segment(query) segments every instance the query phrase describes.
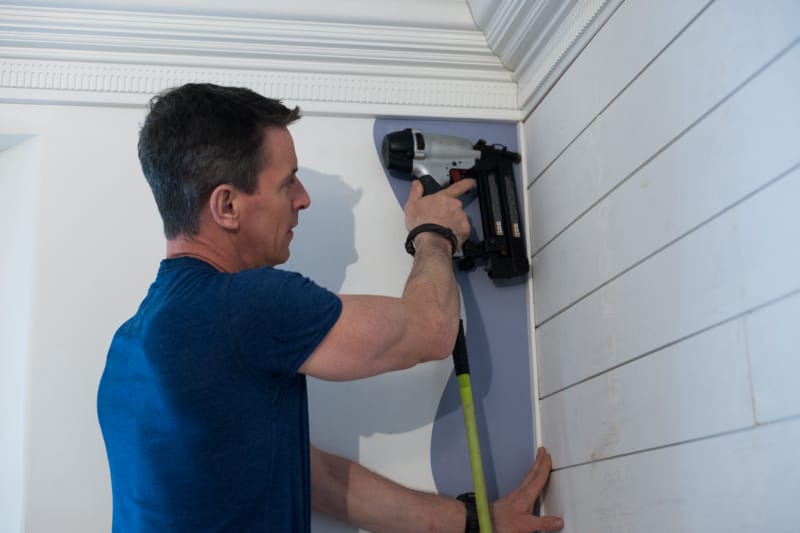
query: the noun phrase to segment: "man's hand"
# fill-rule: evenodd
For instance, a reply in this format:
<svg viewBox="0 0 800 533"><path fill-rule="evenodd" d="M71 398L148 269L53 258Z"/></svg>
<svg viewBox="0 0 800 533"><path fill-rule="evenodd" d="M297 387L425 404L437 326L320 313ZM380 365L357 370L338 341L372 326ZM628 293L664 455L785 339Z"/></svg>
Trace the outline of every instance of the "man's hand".
<svg viewBox="0 0 800 533"><path fill-rule="evenodd" d="M311 446L312 509L367 530L391 533L417 533L421 531L435 531L451 533L463 533L466 523L466 511L463 503L453 498L420 492L403 487L347 459L329 454ZM533 531L555 531L563 527L563 521L556 517L538 517L531 514L534 503L548 480L551 467L550 455L541 447L532 467L520 487L493 503L491 508L493 529L496 533L529 533Z"/></svg>
<svg viewBox="0 0 800 533"><path fill-rule="evenodd" d="M409 231L421 224L432 223L450 228L455 234L460 246L470 235L470 225L459 198L475 186L475 181L471 179L463 179L434 194L423 196L423 188L420 180L413 180L408 199L404 207L406 227Z"/></svg>
<svg viewBox="0 0 800 533"><path fill-rule="evenodd" d="M555 531L563 528L563 519L552 516L537 517L531 514L536 500L547 483L552 466L550 454L543 448L539 448L534 464L519 487L505 496L492 503L491 507L492 521L494 526L493 530L498 533L528 533L532 531Z"/></svg>

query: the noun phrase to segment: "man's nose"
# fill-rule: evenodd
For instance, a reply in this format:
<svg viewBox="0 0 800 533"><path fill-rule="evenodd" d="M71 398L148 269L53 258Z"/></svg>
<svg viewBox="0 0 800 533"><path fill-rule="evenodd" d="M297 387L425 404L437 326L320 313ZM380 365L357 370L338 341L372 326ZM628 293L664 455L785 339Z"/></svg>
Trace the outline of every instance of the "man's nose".
<svg viewBox="0 0 800 533"><path fill-rule="evenodd" d="M295 197L295 208L300 211L309 207L311 202L308 192L298 177L297 182L298 190Z"/></svg>

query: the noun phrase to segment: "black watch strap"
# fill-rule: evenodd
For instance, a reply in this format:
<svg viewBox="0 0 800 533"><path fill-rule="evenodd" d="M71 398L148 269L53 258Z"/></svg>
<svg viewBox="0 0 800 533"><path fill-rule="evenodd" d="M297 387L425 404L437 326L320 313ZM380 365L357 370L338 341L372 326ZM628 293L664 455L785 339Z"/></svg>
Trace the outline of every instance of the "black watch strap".
<svg viewBox="0 0 800 533"><path fill-rule="evenodd" d="M457 499L465 504L466 510L466 518L465 533L480 533L480 529L479 524L475 496L473 492L468 492L457 496Z"/></svg>
<svg viewBox="0 0 800 533"><path fill-rule="evenodd" d="M405 243L405 248L408 253L413 256L416 251L413 242L414 238L421 233L426 232L432 232L441 235L450 241L452 249L452 255L455 255L458 249L458 244L457 239L453 231L449 228L436 224L430 223L426 223L413 228L409 233Z"/></svg>

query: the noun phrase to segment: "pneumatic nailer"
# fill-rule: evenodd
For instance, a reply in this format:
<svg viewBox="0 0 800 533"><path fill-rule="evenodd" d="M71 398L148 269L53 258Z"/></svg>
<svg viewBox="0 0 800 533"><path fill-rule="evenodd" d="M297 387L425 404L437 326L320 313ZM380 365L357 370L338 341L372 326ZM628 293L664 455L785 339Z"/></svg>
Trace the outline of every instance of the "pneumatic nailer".
<svg viewBox="0 0 800 533"><path fill-rule="evenodd" d="M387 168L421 180L426 194L430 194L466 177L476 179L482 224L483 240L477 243L470 240L463 244L463 255L458 262L460 269L467 270L474 268L476 260L484 261L486 270L492 279L511 278L527 274L529 267L513 172L513 164L519 162L520 156L502 146L490 145L481 140L474 146L469 140L459 137L425 133L411 128L386 134L382 143L382 157Z"/></svg>

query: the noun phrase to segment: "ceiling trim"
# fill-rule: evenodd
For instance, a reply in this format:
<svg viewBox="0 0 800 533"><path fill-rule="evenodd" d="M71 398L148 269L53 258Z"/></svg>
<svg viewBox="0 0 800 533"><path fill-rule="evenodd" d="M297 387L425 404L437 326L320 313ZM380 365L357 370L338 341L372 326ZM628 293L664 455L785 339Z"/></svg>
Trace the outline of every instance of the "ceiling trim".
<svg viewBox="0 0 800 533"><path fill-rule="evenodd" d="M251 18L59 8L0 6L0 101L11 102L141 105L162 89L190 81L249 86L258 91L302 106L306 113L335 113L519 120L516 83L511 73L490 50L481 30L437 29L385 25L276 20Z"/></svg>
<svg viewBox="0 0 800 533"><path fill-rule="evenodd" d="M513 71L513 76L518 84L518 103L523 119L528 117L538 104L613 13L624 0L512 0L469 0L474 11L482 14L477 22L484 29L489 45L507 67Z"/></svg>

